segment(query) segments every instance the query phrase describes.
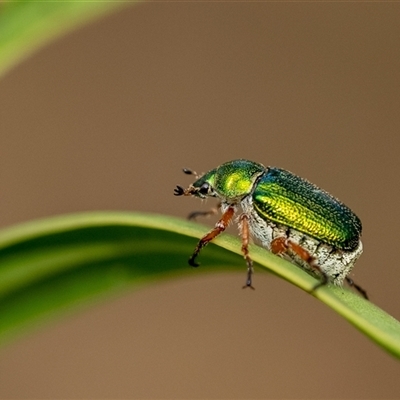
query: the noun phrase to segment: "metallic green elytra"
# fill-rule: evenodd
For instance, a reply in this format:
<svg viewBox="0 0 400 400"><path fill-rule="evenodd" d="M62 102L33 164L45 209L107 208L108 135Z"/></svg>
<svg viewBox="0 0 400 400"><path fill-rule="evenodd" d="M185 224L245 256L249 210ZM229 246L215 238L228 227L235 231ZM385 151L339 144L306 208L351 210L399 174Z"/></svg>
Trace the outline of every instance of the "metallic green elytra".
<svg viewBox="0 0 400 400"><path fill-rule="evenodd" d="M362 228L360 219L345 205L325 191L306 180L283 169L272 167L265 167L261 164L241 159L225 163L201 176L185 190L179 186L175 189L175 195L195 196L204 199L208 197L218 198L223 215L212 230L201 239L189 261L190 265L197 266L195 259L202 248L226 228L235 213L240 212L238 219L242 240L242 251L247 262L248 272L246 287L252 287L252 263L248 250L250 235L259 240L263 246L274 253L286 258L315 276L321 279L320 285L330 283L341 285L345 279L366 297L366 293L347 276L362 252L361 234ZM184 169L186 174L196 174L191 171ZM210 213L193 213L197 215Z"/></svg>

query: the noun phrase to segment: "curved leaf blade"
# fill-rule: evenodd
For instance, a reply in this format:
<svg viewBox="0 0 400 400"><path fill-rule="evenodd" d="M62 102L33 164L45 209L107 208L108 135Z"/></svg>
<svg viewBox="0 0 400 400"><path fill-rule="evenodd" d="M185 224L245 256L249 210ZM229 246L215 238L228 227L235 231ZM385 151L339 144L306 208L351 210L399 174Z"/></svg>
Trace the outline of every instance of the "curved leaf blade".
<svg viewBox="0 0 400 400"><path fill-rule="evenodd" d="M208 228L183 220L166 216L120 212L95 212L75 215L69 215L37 221L6 229L0 233L0 344L5 342L51 316L60 315L67 311L112 294L134 289L160 280L194 272L187 264L187 258L193 250L194 238L200 238ZM335 287L321 287L313 294L394 356L400 357L400 323L382 310L349 290ZM226 270L245 269L238 238L223 234L214 241L218 246L210 245L202 254L202 267L195 273ZM255 262L309 293L317 281L297 267L259 247L252 245L250 251Z"/></svg>
<svg viewBox="0 0 400 400"><path fill-rule="evenodd" d="M132 4L128 2L112 1L102 1L98 2L86 1L51 1L47 2L27 1L11 1L0 4L0 75L2 75L20 61L26 58L39 48L46 44L55 38L87 22L118 8Z"/></svg>
<svg viewBox="0 0 400 400"><path fill-rule="evenodd" d="M0 343L5 343L31 326L37 325L42 321L86 304L91 301L138 287L148 283L185 273L194 273L187 263L188 254L193 250L194 239L172 231L179 225L183 226L186 222L158 216L149 216L127 213L88 213L88 214L64 216L34 222L3 230L0 235ZM224 263L229 269L243 267L241 258L233 254L211 246L211 250L205 258L205 267L199 270L203 272L224 268ZM201 236L201 226L187 227L193 235ZM169 227L171 232L162 228Z"/></svg>

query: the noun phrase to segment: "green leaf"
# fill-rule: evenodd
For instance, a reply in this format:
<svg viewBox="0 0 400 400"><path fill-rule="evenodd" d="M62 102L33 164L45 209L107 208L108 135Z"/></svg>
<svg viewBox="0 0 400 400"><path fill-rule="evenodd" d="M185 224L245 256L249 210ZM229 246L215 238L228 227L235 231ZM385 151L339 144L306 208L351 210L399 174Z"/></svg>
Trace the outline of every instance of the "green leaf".
<svg viewBox="0 0 400 400"><path fill-rule="evenodd" d="M4 74L14 65L53 39L99 16L133 3L120 1L66 1L59 0L49 1L31 1L16 1L4 2L0 4L0 75Z"/></svg>
<svg viewBox="0 0 400 400"><path fill-rule="evenodd" d="M188 256L192 253L195 243L209 228L197 224L167 216L121 212L94 212L75 215L69 215L33 222L3 230L0 235L0 343L4 343L51 317L64 315L67 310L71 311L88 304L95 299L102 299L169 278L175 278L180 275L194 275L194 270L187 265ZM382 310L349 290L335 287L320 287L313 295L340 314L361 331L393 355L400 357L400 323ZM195 270L195 274L215 271L239 269L243 272L245 265L240 252L240 240L224 233L201 253L202 267ZM299 268L253 244L250 248L252 258L259 265L308 292L315 286L316 280Z"/></svg>

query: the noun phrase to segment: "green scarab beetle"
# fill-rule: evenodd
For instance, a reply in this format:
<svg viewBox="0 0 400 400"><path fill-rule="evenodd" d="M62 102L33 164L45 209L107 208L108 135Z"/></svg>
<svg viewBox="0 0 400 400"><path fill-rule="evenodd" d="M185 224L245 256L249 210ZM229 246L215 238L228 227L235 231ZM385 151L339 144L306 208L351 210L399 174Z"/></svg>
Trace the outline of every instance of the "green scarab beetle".
<svg viewBox="0 0 400 400"><path fill-rule="evenodd" d="M313 289L325 284L330 283L341 286L345 280L367 298L366 292L347 276L364 249L360 240L362 228L360 219L345 205L331 195L308 181L280 168L266 167L261 164L243 159L226 162L201 176L186 189L177 185L174 195L194 196L201 198L214 197L219 199L222 216L213 229L200 240L189 260L189 265L198 266L195 260L202 248L219 234L224 231L236 213L240 212L238 219L240 232L242 239L242 251L247 263L247 278L245 287L252 287L253 262L250 257L248 247L251 235L259 240L264 247L273 253L285 257L311 274L320 279L320 283ZM191 213L191 217L210 213ZM187 169L183 169L186 174L197 174Z"/></svg>

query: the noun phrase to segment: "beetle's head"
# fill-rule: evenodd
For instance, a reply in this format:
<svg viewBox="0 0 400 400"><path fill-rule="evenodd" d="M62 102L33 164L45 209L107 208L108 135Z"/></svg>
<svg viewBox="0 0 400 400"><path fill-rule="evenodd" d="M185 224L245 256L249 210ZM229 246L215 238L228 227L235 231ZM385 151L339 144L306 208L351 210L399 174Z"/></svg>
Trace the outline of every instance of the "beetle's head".
<svg viewBox="0 0 400 400"><path fill-rule="evenodd" d="M199 178L196 173L188 169L183 169L184 174L195 175L198 179L193 183L186 189L178 185L174 190L174 196L195 196L204 199L208 197L216 197L217 195L214 189L214 182L215 174L216 170L215 169L208 172Z"/></svg>

